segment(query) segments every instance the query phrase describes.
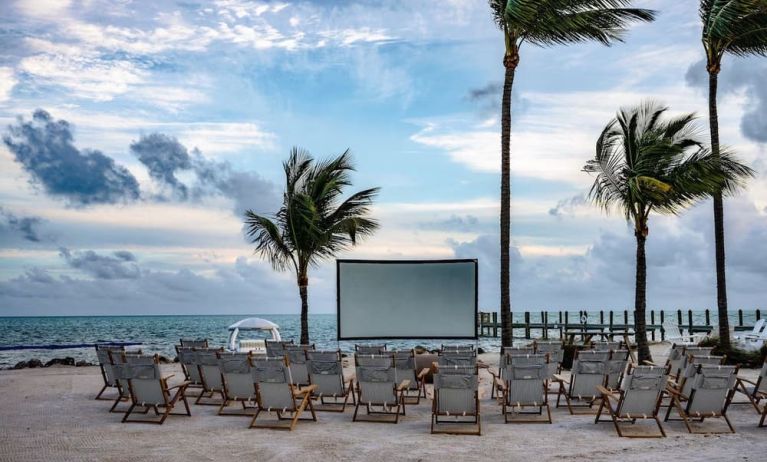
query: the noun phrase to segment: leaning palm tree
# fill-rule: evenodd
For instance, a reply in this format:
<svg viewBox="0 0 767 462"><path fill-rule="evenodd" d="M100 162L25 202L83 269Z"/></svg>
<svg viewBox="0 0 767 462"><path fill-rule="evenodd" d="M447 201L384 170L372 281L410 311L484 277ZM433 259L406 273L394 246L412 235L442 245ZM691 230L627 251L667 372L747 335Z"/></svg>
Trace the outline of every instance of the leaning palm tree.
<svg viewBox="0 0 767 462"><path fill-rule="evenodd" d="M505 73L502 97L501 136L501 164L500 267L502 346L512 345L512 322L510 296L509 248L510 244L510 145L511 123L511 94L516 69L520 61L520 48L524 42L543 47L595 41L608 46L617 41L621 41L628 25L634 21L653 21L655 12L645 9L629 8L633 0L488 0L495 22L504 34L505 50L503 61Z"/></svg>
<svg viewBox="0 0 767 462"><path fill-rule="evenodd" d="M293 147L289 158L283 165L286 178L286 187L283 197L283 204L272 219L249 210L245 214L245 222L248 235L256 246L255 252L268 261L278 271L291 270L295 271L301 302L301 328L300 343L309 344L308 317L308 274L309 268L343 250L355 245L360 238L371 235L378 227L377 222L369 217L369 209L380 188L366 189L351 195L346 200L339 202L344 188L351 185L349 173L354 170L348 150L336 158L316 163L308 152Z"/></svg>
<svg viewBox="0 0 767 462"><path fill-rule="evenodd" d="M739 57L751 55L767 56L767 0L701 0L699 12L703 24L702 41L706 54L709 79L709 116L711 147L712 152L715 156L720 154L717 102L718 75L720 71L722 57L728 53ZM726 351L730 349L730 342L726 284L723 198L721 192L716 192L713 197L717 290L717 302L719 326L720 347Z"/></svg>
<svg viewBox="0 0 767 462"><path fill-rule="evenodd" d="M702 146L697 137L693 113L666 120L663 115L669 109L652 102L647 102L635 107L621 109L615 118L604 129L597 141L595 158L586 163L584 171L597 175L589 194L591 199L607 212L617 209L633 224L636 243L635 314L635 335L640 361L651 359L646 333L646 272L645 243L649 233L648 223L651 212L675 215L722 189L731 191L737 189L754 171L739 163L726 151L717 156Z"/></svg>

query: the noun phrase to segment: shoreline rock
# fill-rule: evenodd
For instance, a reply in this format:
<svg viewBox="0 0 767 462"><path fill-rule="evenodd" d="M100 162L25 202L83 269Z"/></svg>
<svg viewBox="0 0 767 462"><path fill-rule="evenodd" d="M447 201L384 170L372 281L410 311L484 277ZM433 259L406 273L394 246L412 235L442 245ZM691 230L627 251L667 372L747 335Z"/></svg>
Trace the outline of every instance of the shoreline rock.
<svg viewBox="0 0 767 462"><path fill-rule="evenodd" d="M19 361L13 367L4 368L4 370L18 370L30 368L46 368L54 366L81 367L95 366L95 364L83 360L77 361L72 357L66 357L62 358L54 358L45 363L36 358L31 359L27 361Z"/></svg>

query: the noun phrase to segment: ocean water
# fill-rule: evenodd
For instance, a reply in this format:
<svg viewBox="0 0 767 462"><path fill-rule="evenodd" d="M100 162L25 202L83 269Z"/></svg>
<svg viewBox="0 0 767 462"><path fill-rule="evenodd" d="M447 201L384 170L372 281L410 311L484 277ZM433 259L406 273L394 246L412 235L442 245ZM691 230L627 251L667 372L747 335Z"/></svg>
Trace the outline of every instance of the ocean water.
<svg viewBox="0 0 767 462"><path fill-rule="evenodd" d="M80 317L0 317L0 347L68 345L115 341L140 343L140 348L146 353L157 353L172 359L175 355L174 345L182 338L208 338L212 346L225 346L228 336L227 326L241 319L252 316L265 318L278 324L283 338L298 341L300 333L300 319L298 315L241 315L182 316L102 316ZM94 347L57 349L31 348L0 350L0 368L10 367L20 361L36 358L44 362L57 357L69 357L96 363ZM337 342L336 337L336 314L309 314L310 340L320 349L340 349L347 352L354 350L354 342ZM443 343L464 343L468 341L410 340L386 340L387 345L391 348L411 348L418 345L436 349ZM475 344L490 352L500 348L500 338L481 337ZM744 312L744 325L752 325L755 318L754 311ZM694 312L693 318L696 325L704 325L704 312ZM599 322L599 312L588 312L589 323ZM530 312L530 320L534 323L541 321L541 312ZM579 312L569 312L569 323L578 323ZM549 312L549 324L558 322L558 312ZM623 323L623 312L614 312L615 323ZM524 314L516 311L513 322L524 322ZM525 335L523 329L514 329L515 338L521 338ZM737 324L738 316L734 311L730 316L731 324ZM716 325L716 314L711 312L711 324ZM633 316L629 313L628 323L633 323ZM540 331L532 331L533 337L540 335ZM660 320L656 314L656 324ZM666 316L673 312L667 311ZM552 330L550 335L556 335Z"/></svg>

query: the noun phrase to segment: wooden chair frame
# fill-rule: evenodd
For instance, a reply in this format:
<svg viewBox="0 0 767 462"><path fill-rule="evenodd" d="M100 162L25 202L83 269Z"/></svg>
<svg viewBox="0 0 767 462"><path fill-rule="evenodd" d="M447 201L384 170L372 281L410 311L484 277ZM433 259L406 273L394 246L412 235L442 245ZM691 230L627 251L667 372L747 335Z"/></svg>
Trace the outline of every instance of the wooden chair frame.
<svg viewBox="0 0 767 462"><path fill-rule="evenodd" d="M549 392L547 379L543 381L544 401L539 404L523 404L519 403L515 406L508 402L508 397L510 390L506 381L502 380L498 377L494 377L494 384L493 388L497 389L499 394L499 398L502 399L502 413L505 423L553 423L550 406L548 402L548 394ZM521 409L517 415L538 415L543 416L543 409L545 406L547 412L546 419L524 419L514 418L510 419L509 415L515 415L506 408L516 408ZM538 411L528 412L523 412L521 408L532 407L538 408Z"/></svg>
<svg viewBox="0 0 767 462"><path fill-rule="evenodd" d="M667 407L664 421L683 421L689 433L698 434L711 434L734 433L736 432L726 413L728 408L731 403L735 393L735 387L728 392L725 402L721 411L703 415L697 413L694 415L689 414L687 410L695 395L695 390L693 390L689 397L682 394L683 381L675 387L671 385L667 388L667 393L671 396L671 400ZM729 428L729 431L694 431L690 423L690 419L699 419L698 422L702 422L707 418L723 418ZM672 407L676 408L680 416L678 420L670 417ZM687 407L683 406L683 402L687 403ZM737 376L737 367L734 372Z"/></svg>
<svg viewBox="0 0 767 462"><path fill-rule="evenodd" d="M603 409L607 409L619 437L634 438L658 438L667 437L659 417L659 412L664 394L664 391L659 394L655 407L651 415L629 415L631 414L620 415L616 414L609 400L614 400L616 405L617 410L625 396L624 390L611 390L601 386L597 389L602 393L601 403L595 419L595 423L606 422L605 420L600 420ZM620 424L627 422L634 424L639 419L651 419L655 421L659 429L660 433L655 435L628 435L623 433Z"/></svg>
<svg viewBox="0 0 767 462"><path fill-rule="evenodd" d="M271 412L271 408L263 407L260 392L256 383L258 407L248 428L261 428L292 431L299 420L304 421L317 421L315 411L312 402L312 393L316 389L316 385L310 385L303 387L299 390L294 384L285 384L290 387L293 404L293 409L275 410L277 417L277 423L271 424L258 424L257 419L262 412ZM308 407L311 414L311 418L301 419L301 413ZM293 415L290 417L283 417L283 411ZM289 421L289 425L280 425L281 421ZM300 400L300 404L295 404L297 400Z"/></svg>
<svg viewBox="0 0 767 462"><path fill-rule="evenodd" d="M733 401L731 405L747 404L751 404L755 409L758 414L762 412L759 405L760 401L764 399L767 400L767 392L759 390L764 377L760 376L754 381L742 377L738 377L736 383L736 391L746 396L747 401ZM754 387L752 394L747 390L746 383Z"/></svg>
<svg viewBox="0 0 767 462"><path fill-rule="evenodd" d="M103 364L99 360L99 366L103 381L104 381L104 385L98 393L94 399L97 400L103 400L112 401L114 398L102 398L103 393L109 388L115 388L118 393L119 398L122 394L119 388L119 383L115 378L115 384L113 385L109 384L106 371ZM124 347L116 347L105 346L101 348L107 349L107 357L111 364L111 350L113 349L116 351L124 351ZM99 348L99 344L96 347L97 351Z"/></svg>
<svg viewBox="0 0 767 462"><path fill-rule="evenodd" d="M185 389L188 385L188 381L174 386L168 387L167 380L174 376L172 375L158 379L160 381L163 393L164 403L155 405L148 405L138 402L133 391L130 379L128 381L131 399L131 405L125 414L122 420L123 423L139 423L162 424L169 415L180 415L191 416L189 405L184 393ZM149 419L129 419L137 406L145 408L142 414L147 414L149 409L153 409L157 418ZM172 412L179 399L183 402L186 412L182 414ZM170 392L175 389L175 394L171 397ZM163 409L162 414L158 409L158 407Z"/></svg>

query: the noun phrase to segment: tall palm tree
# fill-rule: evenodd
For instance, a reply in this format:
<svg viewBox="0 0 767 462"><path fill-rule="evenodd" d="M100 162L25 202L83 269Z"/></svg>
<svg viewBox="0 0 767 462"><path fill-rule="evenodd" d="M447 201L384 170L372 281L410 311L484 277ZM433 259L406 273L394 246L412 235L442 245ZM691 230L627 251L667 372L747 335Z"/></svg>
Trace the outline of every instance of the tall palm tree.
<svg viewBox="0 0 767 462"><path fill-rule="evenodd" d="M511 123L511 95L515 73L520 60L520 49L524 42L543 47L595 41L608 46L617 41L621 41L629 23L636 21L648 22L654 20L654 12L646 9L629 8L633 0L488 0L495 22L504 34L505 50L503 61L505 73L502 97L501 136L501 163L500 266L502 345L509 347L512 343L512 322L510 296L509 248L510 244L510 145Z"/></svg>
<svg viewBox="0 0 767 462"><path fill-rule="evenodd" d="M752 55L767 55L767 0L701 0L699 14L703 24L702 41L706 55L709 80L709 99L708 103L711 147L712 153L716 156L720 154L717 103L718 76L723 56L728 53L738 57ZM719 326L720 347L726 351L730 349L729 327L726 282L723 197L721 192L716 192L713 197L717 290L717 302Z"/></svg>
<svg viewBox="0 0 767 462"><path fill-rule="evenodd" d="M689 114L665 120L663 115L668 109L652 102L647 102L635 107L621 109L615 118L604 129L597 141L595 158L589 161L583 170L597 175L590 191L590 198L607 212L617 209L621 211L627 220L633 222L636 241L635 335L640 361L651 359L646 333L646 272L645 243L649 233L648 223L651 212L675 215L697 202L723 189L734 190L749 176L754 173L751 169L739 163L727 151L716 155L702 146L695 133L694 114Z"/></svg>
<svg viewBox="0 0 767 462"><path fill-rule="evenodd" d="M369 217L369 209L380 188L366 189L351 195L345 201L339 202L344 188L351 185L350 172L354 170L348 150L336 158L316 163L308 152L293 147L287 161L283 163L286 181L283 203L273 219L248 210L245 215L245 222L248 235L256 246L255 252L270 262L274 269L280 271L291 270L295 271L301 302L301 328L300 343L309 344L308 317L308 274L309 268L343 250L355 245L360 238L371 235L378 227L377 221Z"/></svg>

